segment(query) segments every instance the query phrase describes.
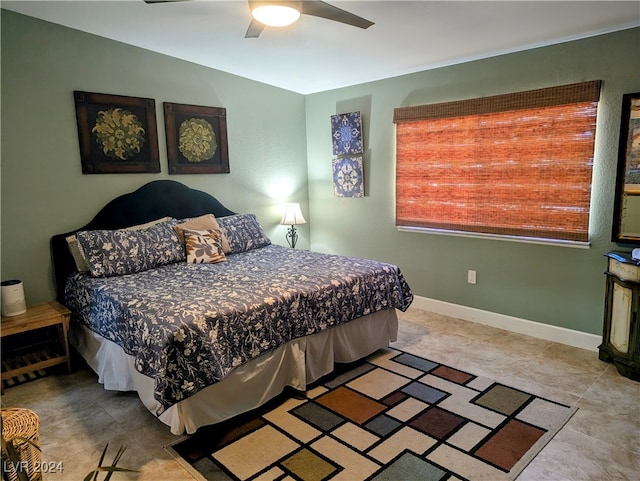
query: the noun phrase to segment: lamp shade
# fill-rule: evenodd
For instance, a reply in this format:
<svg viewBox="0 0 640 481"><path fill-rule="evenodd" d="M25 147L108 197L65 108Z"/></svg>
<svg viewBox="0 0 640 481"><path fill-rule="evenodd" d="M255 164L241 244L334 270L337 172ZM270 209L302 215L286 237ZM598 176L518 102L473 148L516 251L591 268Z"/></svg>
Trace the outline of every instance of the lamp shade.
<svg viewBox="0 0 640 481"><path fill-rule="evenodd" d="M268 26L275 27L283 27L291 24L298 20L301 12L292 6L272 4L256 6L252 11L252 16L258 21Z"/></svg>
<svg viewBox="0 0 640 481"><path fill-rule="evenodd" d="M299 203L289 203L284 205L283 215L280 224L285 225L294 225L305 224L306 221L302 213Z"/></svg>

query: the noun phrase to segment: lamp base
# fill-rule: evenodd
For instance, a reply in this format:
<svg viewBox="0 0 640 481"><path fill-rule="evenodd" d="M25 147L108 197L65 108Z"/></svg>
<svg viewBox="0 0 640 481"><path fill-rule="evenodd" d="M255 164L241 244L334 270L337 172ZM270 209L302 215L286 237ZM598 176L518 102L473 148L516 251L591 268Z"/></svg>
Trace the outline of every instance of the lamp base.
<svg viewBox="0 0 640 481"><path fill-rule="evenodd" d="M287 231L286 238L288 243L291 248L295 248L298 238L298 234L297 234L295 226L291 225Z"/></svg>

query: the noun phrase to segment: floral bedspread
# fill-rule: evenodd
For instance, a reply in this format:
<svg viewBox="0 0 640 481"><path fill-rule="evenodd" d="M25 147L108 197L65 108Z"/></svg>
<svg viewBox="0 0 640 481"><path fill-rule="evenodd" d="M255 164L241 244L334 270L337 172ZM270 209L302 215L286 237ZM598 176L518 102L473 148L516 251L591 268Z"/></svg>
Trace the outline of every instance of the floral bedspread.
<svg viewBox="0 0 640 481"><path fill-rule="evenodd" d="M124 351L135 358L136 370L155 379L155 396L161 406L160 412L177 402L220 380L237 366L293 339L312 334L386 308L407 309L414 298L411 290L397 266L375 261L324 254L269 245L265 247L227 256L227 262L212 264L176 263L129 275L97 279L78 272L69 278L66 288L66 300L75 320L122 347Z"/></svg>

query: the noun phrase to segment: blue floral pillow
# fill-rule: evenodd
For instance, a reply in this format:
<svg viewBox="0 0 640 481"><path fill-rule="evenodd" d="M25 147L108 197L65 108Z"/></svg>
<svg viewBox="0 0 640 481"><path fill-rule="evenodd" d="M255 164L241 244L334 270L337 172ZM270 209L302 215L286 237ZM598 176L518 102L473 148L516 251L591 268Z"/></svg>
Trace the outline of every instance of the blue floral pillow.
<svg viewBox="0 0 640 481"><path fill-rule="evenodd" d="M254 214L237 214L235 215L216 218L218 224L228 241L231 249L231 253L239 253L266 246L271 244L270 240L266 235Z"/></svg>
<svg viewBox="0 0 640 481"><path fill-rule="evenodd" d="M91 275L95 277L106 277L136 273L159 266L186 260L184 246L180 241L174 229L178 221L173 219L143 230L100 230L77 232L77 238L86 259Z"/></svg>

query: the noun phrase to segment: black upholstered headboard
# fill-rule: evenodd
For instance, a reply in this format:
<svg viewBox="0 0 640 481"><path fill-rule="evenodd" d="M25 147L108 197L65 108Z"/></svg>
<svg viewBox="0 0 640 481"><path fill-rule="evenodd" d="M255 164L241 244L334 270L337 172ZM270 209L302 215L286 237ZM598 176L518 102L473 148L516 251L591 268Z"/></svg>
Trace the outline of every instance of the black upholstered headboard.
<svg viewBox="0 0 640 481"><path fill-rule="evenodd" d="M64 290L67 277L76 270L75 263L69 251L66 237L81 230L117 229L145 223L168 216L180 219L198 216L210 213L217 217L232 215L235 213L225 207L214 197L207 193L192 189L178 182L169 180L157 180L144 185L135 191L115 198L104 206L90 222L84 226L69 232L53 236L51 240L51 248L57 300L64 303Z"/></svg>

